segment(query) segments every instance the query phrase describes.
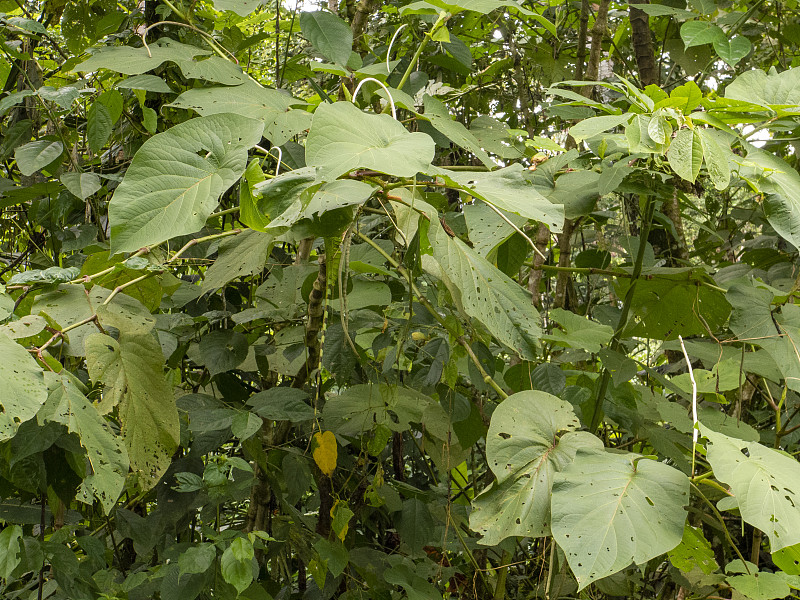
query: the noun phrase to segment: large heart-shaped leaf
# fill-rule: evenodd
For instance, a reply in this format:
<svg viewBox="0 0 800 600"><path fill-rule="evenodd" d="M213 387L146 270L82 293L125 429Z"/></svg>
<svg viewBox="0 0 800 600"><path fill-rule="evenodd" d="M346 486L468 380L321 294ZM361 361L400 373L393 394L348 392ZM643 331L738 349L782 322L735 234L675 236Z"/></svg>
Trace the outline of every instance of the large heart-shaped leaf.
<svg viewBox="0 0 800 600"><path fill-rule="evenodd" d="M306 143L306 164L317 167L318 179L332 180L353 169L361 167L400 177L410 177L429 168L435 152L435 143L428 135L419 132L409 133L402 124L387 115L372 115L364 113L349 102L337 102L333 104L322 104L315 113Z"/></svg>
<svg viewBox="0 0 800 600"><path fill-rule="evenodd" d="M680 35L685 45L686 49L696 46L712 43L725 40L726 36L723 30L718 26L708 21L688 21L681 26Z"/></svg>
<svg viewBox="0 0 800 600"><path fill-rule="evenodd" d="M238 180L246 168L248 150L260 141L264 123L233 114L219 114L187 121L149 139L139 149L109 205L109 214L113 252L134 251L142 247L160 243L174 236L193 233L202 228L223 193Z"/></svg>
<svg viewBox="0 0 800 600"><path fill-rule="evenodd" d="M713 46L719 57L723 59L732 68L741 60L749 54L752 46L748 38L738 35L732 38L714 39Z"/></svg>
<svg viewBox="0 0 800 600"><path fill-rule="evenodd" d="M795 106L800 104L800 69L794 68L780 72L772 71L767 73L759 69L746 71L725 87L725 98L771 107Z"/></svg>
<svg viewBox="0 0 800 600"><path fill-rule="evenodd" d="M494 545L511 536L540 537L550 535L550 499L554 474L572 462L578 449L602 450L602 443L597 437L586 432L574 431L581 426L570 404L542 391L522 391L504 400L494 412L486 440L487 462L497 478L496 482L473 501L473 511L470 516L470 528L483 534L482 544Z"/></svg>
<svg viewBox="0 0 800 600"><path fill-rule="evenodd" d="M702 434L709 440L708 457L716 478L730 486L744 520L768 535L772 552L800 543L800 464L793 458L754 442L748 442L712 431L706 427L701 427Z"/></svg>
<svg viewBox="0 0 800 600"><path fill-rule="evenodd" d="M552 531L554 538L563 550L581 589L596 580L620 571L632 563L641 564L674 548L681 542L686 516L684 505L688 502L689 480L683 473L671 467L635 454L589 453L579 452L572 463L554 477L552 501Z"/></svg>
<svg viewBox="0 0 800 600"><path fill-rule="evenodd" d="M529 361L535 357L535 348L540 335L539 316L524 289L458 238L450 237L436 217L432 216L428 235L433 251L433 257L424 256L423 268L443 281L462 310L470 317L481 321L498 340Z"/></svg>

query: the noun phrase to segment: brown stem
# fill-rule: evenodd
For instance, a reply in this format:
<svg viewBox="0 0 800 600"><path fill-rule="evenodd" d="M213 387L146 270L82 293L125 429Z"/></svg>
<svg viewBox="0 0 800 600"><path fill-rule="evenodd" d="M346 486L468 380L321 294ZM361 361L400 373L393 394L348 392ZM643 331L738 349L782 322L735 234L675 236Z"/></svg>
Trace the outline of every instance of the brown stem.
<svg viewBox="0 0 800 600"><path fill-rule="evenodd" d="M535 253L533 257L533 264L528 276L528 290L531 295L532 302L536 308L541 308L542 303L539 289L543 275L542 267L545 260L544 256L550 237L550 232L546 225L540 223L536 229L535 243L541 254Z"/></svg>
<svg viewBox="0 0 800 600"><path fill-rule="evenodd" d="M324 303L327 281L327 268L325 256L323 253L319 258L319 269L317 278L314 282L312 289L309 295L309 303L307 311L308 319L305 338L305 344L308 352L306 361L295 377L292 387L302 388L309 376L318 366L320 355L320 342L318 338L324 319Z"/></svg>
<svg viewBox="0 0 800 600"><path fill-rule="evenodd" d="M598 78L599 65L602 57L602 43L607 27L610 0L601 0L600 4L595 17L595 21L591 31L591 46L587 65L584 77L585 80L594 81ZM592 86L584 86L579 93L588 98L592 95Z"/></svg>
<svg viewBox="0 0 800 600"><path fill-rule="evenodd" d="M633 5L640 4L649 4L648 0L630 0L630 20L632 31L632 40L641 86L658 85L658 71L654 54L652 37L649 24L649 15Z"/></svg>
<svg viewBox="0 0 800 600"><path fill-rule="evenodd" d="M589 14L589 0L581 0L580 25L578 37L577 60L575 76L576 81L583 79L586 56L586 49Z"/></svg>
<svg viewBox="0 0 800 600"><path fill-rule="evenodd" d="M576 222L570 219L565 219L562 233L558 236L559 257L558 266L564 268L570 266L571 258L571 240L575 228ZM556 283L556 289L553 303L554 307L568 309L570 302L570 292L572 285L572 275L569 271L563 270L558 272Z"/></svg>

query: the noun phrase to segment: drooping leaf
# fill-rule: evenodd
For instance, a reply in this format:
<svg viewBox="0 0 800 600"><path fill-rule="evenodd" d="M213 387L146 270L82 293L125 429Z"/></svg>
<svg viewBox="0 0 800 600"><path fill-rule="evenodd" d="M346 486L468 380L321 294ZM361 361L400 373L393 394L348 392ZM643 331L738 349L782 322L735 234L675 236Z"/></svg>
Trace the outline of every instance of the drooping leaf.
<svg viewBox="0 0 800 600"><path fill-rule="evenodd" d="M91 505L95 498L100 502L105 513L109 514L123 490L129 466L128 456L120 440L111 432L107 423L94 406L84 395L70 378L65 375L49 377L48 413L47 420L64 424L70 432L77 435L88 456L92 471L81 483L77 497L81 501Z"/></svg>
<svg viewBox="0 0 800 600"><path fill-rule="evenodd" d="M667 154L668 161L674 172L683 179L691 182L695 181L699 173L703 159L703 147L700 136L696 130L692 129L681 129L676 136L671 142Z"/></svg>
<svg viewBox="0 0 800 600"><path fill-rule="evenodd" d="M337 464L337 444L335 436L331 431L316 432L313 439L316 445L312 453L315 462L322 473L328 476L332 476Z"/></svg>
<svg viewBox="0 0 800 600"><path fill-rule="evenodd" d="M441 278L460 307L469 316L482 322L498 340L526 359L532 359L535 354L535 348L540 335L539 316L523 289L516 283L459 239L450 237L435 216L431 219L428 236L433 250L433 261L426 255L423 262L424 268L433 275Z"/></svg>
<svg viewBox="0 0 800 600"><path fill-rule="evenodd" d="M48 140L37 140L18 147L14 150L14 155L18 167L22 175L29 176L52 163L62 155L63 151L63 145L61 142Z"/></svg>
<svg viewBox="0 0 800 600"><path fill-rule="evenodd" d="M314 418L314 411L304 400L308 395L301 390L288 387L276 387L255 394L247 401L257 415L269 420L298 422L309 421Z"/></svg>
<svg viewBox="0 0 800 600"><path fill-rule="evenodd" d="M701 427L702 435L709 440L708 459L718 480L730 486L743 519L769 536L771 550L776 551L800 543L800 490L797 485L800 480L800 463L784 454L754 442L747 442L715 432L705 427Z"/></svg>
<svg viewBox="0 0 800 600"><path fill-rule="evenodd" d="M18 525L7 525L0 533L0 578L8 580L21 561L20 553L21 549L20 543L22 538L23 532L22 528Z"/></svg>
<svg viewBox="0 0 800 600"><path fill-rule="evenodd" d="M683 473L667 465L633 454L589 453L579 452L573 462L555 476L552 499L552 530L554 538L565 553L581 590L594 581L620 571L632 563L641 564L676 547L682 539L686 517L684 506L689 502L689 480Z"/></svg>
<svg viewBox="0 0 800 600"><path fill-rule="evenodd" d="M340 435L347 436L357 436L378 426L383 425L394 431L405 431L411 422L419 422L426 407L432 402L431 398L409 388L385 385L364 384L351 387L326 402L322 415L327 428Z"/></svg>
<svg viewBox="0 0 800 600"><path fill-rule="evenodd" d="M349 102L337 102L333 104L321 104L315 113L306 143L306 164L317 168L318 179L330 181L353 169L361 167L400 177L411 177L428 169L434 156L435 144L429 136L421 132L409 133L404 126L387 115L372 115L364 113Z"/></svg>
<svg viewBox="0 0 800 600"><path fill-rule="evenodd" d="M215 291L235 279L259 273L263 270L273 241L272 235L253 230L245 230L240 234L226 240L220 245L218 257L207 271L201 287L204 292Z"/></svg>
<svg viewBox="0 0 800 600"><path fill-rule="evenodd" d="M487 460L498 481L473 501L473 511L470 516L470 528L484 535L481 544L494 545L511 536L540 537L550 535L550 500L554 475L573 460L578 449L601 450L602 444L598 438L588 433L575 431L581 425L569 404L547 393L540 391L524 391L513 395L503 401L493 413L486 444Z"/></svg>
<svg viewBox="0 0 800 600"><path fill-rule="evenodd" d="M800 544L796 544L772 552L772 560L782 571L790 575L800 575Z"/></svg>
<svg viewBox="0 0 800 600"><path fill-rule="evenodd" d="M719 568L709 541L705 537L701 529L692 526L687 523L684 529L683 537L680 544L668 552L671 563L682 571L687 573L699 567L704 573L709 574L715 571Z"/></svg>
<svg viewBox="0 0 800 600"><path fill-rule="evenodd" d="M461 123L452 119L445 104L426 93L424 97L424 117L428 119L433 127L454 143L475 155L490 170L496 166L489 156L472 133Z"/></svg>
<svg viewBox="0 0 800 600"><path fill-rule="evenodd" d="M610 326L597 323L566 310L558 308L550 311L550 317L564 328L564 331L554 328L552 332L542 336L542 340L554 341L575 348L582 348L590 352L596 353L600 351L602 345L607 344L613 335L613 330Z"/></svg>
<svg viewBox="0 0 800 600"><path fill-rule="evenodd" d="M347 65L352 51L353 41L353 34L350 26L335 14L325 11L316 11L312 12L302 12L299 19L302 33L321 54L333 62L343 66Z"/></svg>
<svg viewBox="0 0 800 600"><path fill-rule="evenodd" d="M248 15L257 9L262 4L262 0L214 0L214 9L222 11L233 11L238 15L243 17Z"/></svg>
<svg viewBox="0 0 800 600"><path fill-rule="evenodd" d="M238 180L247 167L247 151L260 141L263 123L237 115L221 114L189 120L147 140L138 151L109 204L109 217L113 252L135 251L141 247L160 243L178 235L193 233L200 229L218 202L219 197Z"/></svg>
<svg viewBox="0 0 800 600"><path fill-rule="evenodd" d="M698 130L703 151L703 155L709 176L716 189L723 190L727 188L730 182L731 170L729 164L729 160L733 155L728 144L721 143L715 131L710 129L698 129Z"/></svg>
<svg viewBox="0 0 800 600"><path fill-rule="evenodd" d="M570 135L577 141L588 139L600 134L613 128L629 122L633 118L631 114L626 113L621 115L606 115L588 118L583 120L570 128Z"/></svg>
<svg viewBox="0 0 800 600"><path fill-rule="evenodd" d="M162 93L171 94L173 91L162 78L155 75L145 75L137 75L126 78L116 84L116 88L129 89L135 89L149 91L156 93Z"/></svg>
<svg viewBox="0 0 800 600"><path fill-rule="evenodd" d="M0 334L0 385L3 391L0 401L1 412L0 417L0 442L14 437L20 424L34 417L41 406L47 400L47 391L42 370L27 350L7 336Z"/></svg>
<svg viewBox="0 0 800 600"><path fill-rule="evenodd" d="M171 387L165 378L161 346L152 332L154 323L125 311L112 312L108 310L99 313L101 322L119 329L119 340L102 333L95 333L86 338L85 343L88 370L92 381L104 383L103 399L100 406L105 413L117 405L122 426L121 430L132 469L140 474L139 483L146 489L155 485L168 466L179 441L179 428L178 415Z"/></svg>
<svg viewBox="0 0 800 600"><path fill-rule="evenodd" d="M103 103L98 100L94 102L87 112L87 124L86 131L88 144L93 153L99 153L108 141L113 131L113 120L108 107Z"/></svg>

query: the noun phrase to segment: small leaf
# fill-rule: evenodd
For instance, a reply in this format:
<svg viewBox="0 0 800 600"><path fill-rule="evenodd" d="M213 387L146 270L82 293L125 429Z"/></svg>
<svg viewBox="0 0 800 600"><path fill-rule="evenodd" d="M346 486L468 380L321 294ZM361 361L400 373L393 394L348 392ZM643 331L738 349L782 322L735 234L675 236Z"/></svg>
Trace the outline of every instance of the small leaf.
<svg viewBox="0 0 800 600"><path fill-rule="evenodd" d="M109 110L103 102L95 101L92 105L87 113L87 141L90 149L95 153L99 153L101 149L105 146L113 130L113 124L112 117Z"/></svg>
<svg viewBox="0 0 800 600"><path fill-rule="evenodd" d="M667 157L670 165L675 173L683 179L693 183L696 179L699 173L703 159L703 146L699 135L696 130L688 129L681 129L671 143L667 153Z"/></svg>
<svg viewBox="0 0 800 600"><path fill-rule="evenodd" d="M591 138L613 128L629 122L633 115L627 113L620 115L606 115L588 118L583 120L571 127L569 131L573 138L577 141Z"/></svg>
<svg viewBox="0 0 800 600"><path fill-rule="evenodd" d="M61 142L46 140L37 140L16 148L14 154L17 165L22 175L29 176L52 163L60 157L63 152L63 146Z"/></svg>
<svg viewBox="0 0 800 600"><path fill-rule="evenodd" d="M312 454L317 465L324 475L331 476L335 470L337 462L337 444L335 436L331 431L315 432L314 439L317 445Z"/></svg>
<svg viewBox="0 0 800 600"><path fill-rule="evenodd" d="M254 554L254 550L252 544L247 538L237 537L223 553L220 562L220 569L224 580L235 587L240 594L249 587L253 580L253 570L252 565Z"/></svg>
<svg viewBox="0 0 800 600"><path fill-rule="evenodd" d="M350 58L353 44L353 36L350 26L337 16L327 11L317 11L313 12L302 12L299 19L302 33L321 54L333 62L345 67Z"/></svg>
<svg viewBox="0 0 800 600"><path fill-rule="evenodd" d="M727 38L714 40L713 45L717 54L721 58L732 68L740 61L750 53L751 49L751 44L748 38L738 35L730 39Z"/></svg>
<svg viewBox="0 0 800 600"><path fill-rule="evenodd" d="M0 579L9 579L14 571L21 561L21 550L20 543L23 532L21 526L8 524L0 533Z"/></svg>
<svg viewBox="0 0 800 600"><path fill-rule="evenodd" d="M719 26L707 21L688 21L681 26L680 35L685 45L685 49L695 46L703 45L720 41L724 41L727 39L725 33Z"/></svg>
<svg viewBox="0 0 800 600"><path fill-rule="evenodd" d="M86 200L101 188L101 183L99 177L93 173L85 173L69 172L61 175L61 181L71 193L82 200Z"/></svg>

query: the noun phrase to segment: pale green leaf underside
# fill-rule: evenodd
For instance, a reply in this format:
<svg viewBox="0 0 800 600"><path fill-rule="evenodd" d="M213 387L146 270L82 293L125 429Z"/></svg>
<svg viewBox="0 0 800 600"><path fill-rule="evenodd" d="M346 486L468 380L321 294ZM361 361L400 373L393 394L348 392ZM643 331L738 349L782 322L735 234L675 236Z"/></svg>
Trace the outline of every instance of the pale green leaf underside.
<svg viewBox="0 0 800 600"><path fill-rule="evenodd" d="M151 71L167 61L179 63L183 61L191 61L195 56L208 55L210 51L190 45L180 43L168 38L162 38L157 41L149 44L149 52L145 47L136 48L129 46L110 46L96 49L88 59L76 66L73 70L80 72L92 72L101 69L107 69L127 75L138 75Z"/></svg>
<svg viewBox="0 0 800 600"><path fill-rule="evenodd" d="M678 176L687 181L694 182L698 176L703 159L703 147L699 135L695 130L687 129L681 129L671 143L667 155L669 163L673 170Z"/></svg>
<svg viewBox="0 0 800 600"><path fill-rule="evenodd" d="M633 454L589 453L579 452L572 463L555 476L552 500L552 530L554 538L566 554L568 562L582 589L594 581L620 571L632 563L641 564L674 548L682 539L686 514L683 507L688 501L689 482L686 476L672 467Z"/></svg>
<svg viewBox="0 0 800 600"><path fill-rule="evenodd" d="M142 247L160 243L178 235L191 234L202 228L206 220L218 203L219 197L240 178L246 168L248 150L260 141L264 123L233 114L220 114L189 120L147 140L136 154L109 206L112 252L134 251Z"/></svg>
<svg viewBox="0 0 800 600"><path fill-rule="evenodd" d="M332 180L356 168L365 168L400 177L410 177L429 168L435 152L435 143L428 135L419 132L409 133L403 125L387 115L372 115L364 113L349 102L337 102L333 104L321 104L315 113L306 143L306 165L317 167L317 178L324 180Z"/></svg>
<svg viewBox="0 0 800 600"><path fill-rule="evenodd" d="M513 395L503 401L494 412L487 437L486 450L489 465L498 481L473 501L473 511L470 516L470 527L484 536L480 544L494 545L511 536L540 537L550 535L550 499L554 474L572 461L578 449L601 450L603 445L598 438L585 432L575 432L580 423L569 404L547 393L539 391L525 391Z"/></svg>
<svg viewBox="0 0 800 600"><path fill-rule="evenodd" d="M702 433L711 443L708 449L708 459L718 480L730 486L744 520L768 535L773 552L800 542L800 492L797 487L800 480L800 464L794 459L754 442L748 442L717 433L703 426Z"/></svg>

